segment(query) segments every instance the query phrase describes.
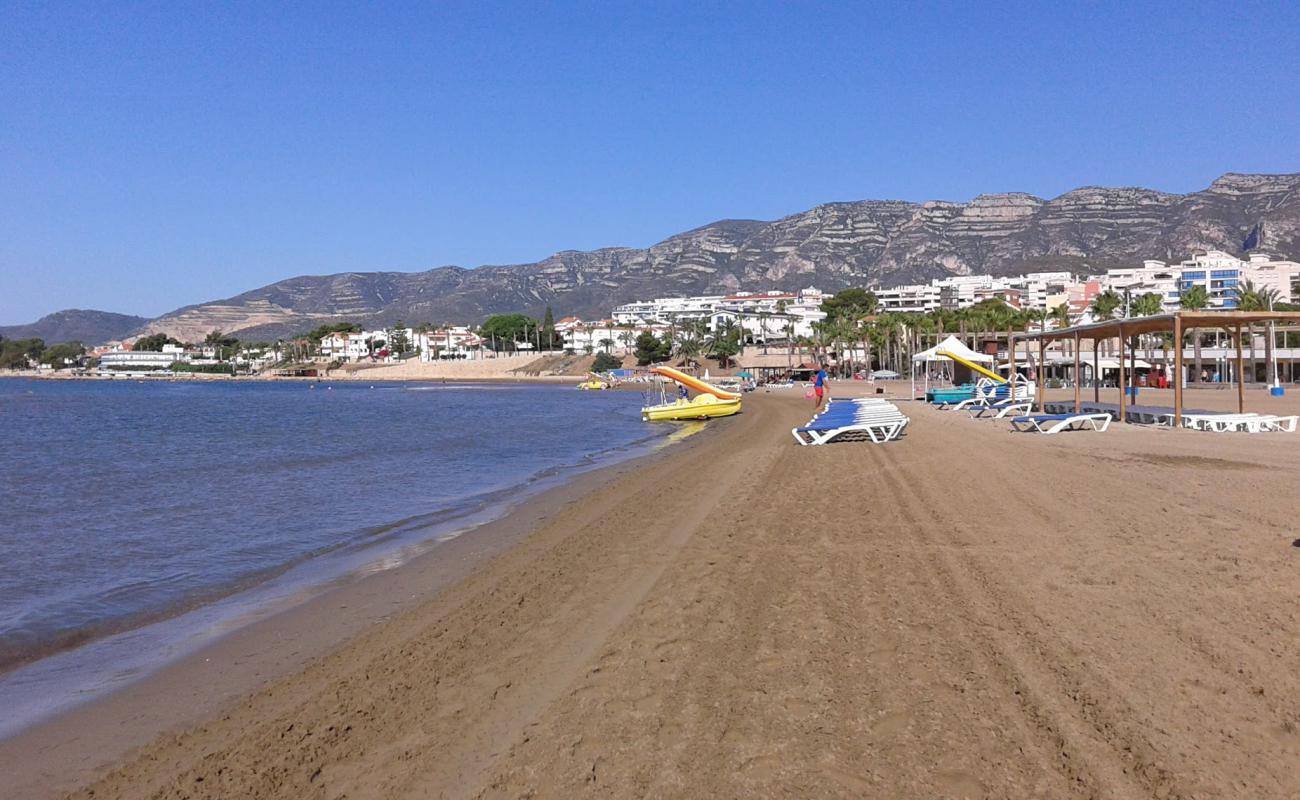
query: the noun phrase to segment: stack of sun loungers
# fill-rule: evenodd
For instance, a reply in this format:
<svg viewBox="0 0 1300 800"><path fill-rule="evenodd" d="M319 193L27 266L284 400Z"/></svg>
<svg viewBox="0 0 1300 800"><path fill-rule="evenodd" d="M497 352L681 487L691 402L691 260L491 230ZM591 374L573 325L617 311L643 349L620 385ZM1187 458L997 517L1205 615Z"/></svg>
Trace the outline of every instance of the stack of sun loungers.
<svg viewBox="0 0 1300 800"><path fill-rule="evenodd" d="M982 378L978 383L950 389L942 389L930 390L926 396L927 402L946 410L966 410L973 406L984 406L1006 401L1030 401L1034 395L1034 385L1020 378L1016 378L1014 384L1007 382L995 382L987 378Z"/></svg>
<svg viewBox="0 0 1300 800"><path fill-rule="evenodd" d="M910 421L893 403L878 399L833 400L805 426L792 429L792 435L802 445L821 445L834 441L857 440L868 440L874 443L884 443L898 438Z"/></svg>
<svg viewBox="0 0 1300 800"><path fill-rule="evenodd" d="M1283 416L1248 413L1239 413L1191 409L1184 409L1181 416L1184 427L1203 431L1260 433L1269 432L1295 432L1300 416ZM1175 416L1173 408L1152 406L1131 405L1126 408L1127 422L1167 427L1172 426ZM1081 411L1088 413L1107 413L1118 418L1119 410L1117 404L1083 401L1080 405ZM1074 413L1075 403L1062 400L1043 403L1043 410L1049 413Z"/></svg>
<svg viewBox="0 0 1300 800"><path fill-rule="evenodd" d="M985 407L1028 403L1032 402L1033 394L1033 386L1029 385L994 384L990 381L985 381L983 385L978 386L973 397L958 402L951 406L952 410L969 410Z"/></svg>
<svg viewBox="0 0 1300 800"><path fill-rule="evenodd" d="M1196 429L1217 432L1242 432L1253 433L1280 432L1295 433L1299 416L1282 416L1247 413L1227 413L1215 412L1201 413L1184 411L1182 415L1183 426ZM1172 424L1173 415L1171 411L1168 416L1169 420L1166 424Z"/></svg>

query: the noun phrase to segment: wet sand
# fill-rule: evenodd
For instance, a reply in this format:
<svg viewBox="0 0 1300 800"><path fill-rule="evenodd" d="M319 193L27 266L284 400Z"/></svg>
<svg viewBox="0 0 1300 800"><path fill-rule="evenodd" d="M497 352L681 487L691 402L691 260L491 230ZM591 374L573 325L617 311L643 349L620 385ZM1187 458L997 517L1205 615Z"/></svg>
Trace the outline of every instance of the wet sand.
<svg viewBox="0 0 1300 800"><path fill-rule="evenodd" d="M797 447L788 431L810 411L799 390L747 397L745 412L659 455L553 492L437 557L350 586L230 639L153 680L0 745L0 770L18 797L74 792L77 797L923 797L1300 797L1300 559L1292 500L1300 453L1296 435L1221 435L1115 425L1106 434L1014 435L1004 424L908 405L914 423L899 443Z"/></svg>

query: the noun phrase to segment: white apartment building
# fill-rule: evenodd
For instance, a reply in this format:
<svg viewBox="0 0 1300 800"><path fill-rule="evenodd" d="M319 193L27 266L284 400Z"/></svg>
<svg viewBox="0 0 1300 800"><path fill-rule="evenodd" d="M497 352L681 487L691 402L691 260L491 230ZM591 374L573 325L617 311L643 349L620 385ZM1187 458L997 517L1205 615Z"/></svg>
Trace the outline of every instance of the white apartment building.
<svg viewBox="0 0 1300 800"><path fill-rule="evenodd" d="M939 281L926 285L907 285L890 288L876 288L871 290L878 300L878 307L881 312L898 313L925 313L937 310L941 307Z"/></svg>
<svg viewBox="0 0 1300 800"><path fill-rule="evenodd" d="M1159 294L1166 311L1178 310L1180 294L1195 285L1205 286L1210 297L1210 308L1229 309L1237 305L1236 291L1242 282L1249 280L1258 288L1276 288L1280 302L1293 302L1294 287L1300 279L1300 263L1277 259L1265 254L1251 254L1246 261L1220 251L1206 251L1176 265L1157 260L1147 260L1139 267L1112 269L1103 274L1080 279L1066 271L1033 273L1012 277L995 277L987 275L956 276L932 280L929 285L912 285L873 289L882 312L916 313L967 308L990 298L1000 298L1016 309L1051 310L1062 304L1069 304L1072 314L1080 316L1098 292L1109 290L1134 297L1149 293Z"/></svg>
<svg viewBox="0 0 1300 800"><path fill-rule="evenodd" d="M160 351L148 351L116 350L103 353L100 357L99 370L107 372L144 372L170 369L174 363L190 361L182 346L171 344L165 344Z"/></svg>
<svg viewBox="0 0 1300 800"><path fill-rule="evenodd" d="M643 331L648 330L660 337L671 331L671 326L666 324L644 325L621 324L611 319L591 322L584 322L575 317L567 317L556 322L556 332L562 337L564 347L577 353L594 352L608 352L613 355L623 356L632 353L635 349L635 340Z"/></svg>
<svg viewBox="0 0 1300 800"><path fill-rule="evenodd" d="M1197 254L1180 264L1180 290L1185 291L1196 285L1204 286L1209 294L1211 308L1231 309L1237 306L1237 289L1247 279L1257 288L1272 288L1278 291L1280 302L1292 302L1292 288L1300 273L1300 263L1276 259L1263 253L1252 254L1246 262L1218 250Z"/></svg>
<svg viewBox="0 0 1300 800"><path fill-rule="evenodd" d="M1300 279L1300 263L1274 258L1264 253L1252 253L1245 266L1246 277L1259 289L1274 289L1279 293L1278 302L1295 303L1295 288Z"/></svg>
<svg viewBox="0 0 1300 800"><path fill-rule="evenodd" d="M988 275L957 276L932 280L929 284L873 289L882 312L905 313L926 313L941 309L952 310L967 308L989 299L1000 298L1015 308L1036 309L1050 309L1065 302L1074 279L1072 273L1062 271L1037 273L1011 277L996 277Z"/></svg>
<svg viewBox="0 0 1300 800"><path fill-rule="evenodd" d="M717 307L709 319L709 330L715 331L728 322L741 327L746 343L765 343L777 340L813 336L813 325L827 318L820 306L827 296L819 290L811 287L796 293L770 291L762 293L741 292L728 296Z"/></svg>
<svg viewBox="0 0 1300 800"><path fill-rule="evenodd" d="M1131 297L1153 292L1161 295L1165 311L1179 310L1181 294L1196 285L1206 288L1210 309L1231 309L1237 307L1239 287L1248 280L1258 289L1276 289L1279 302L1292 302L1294 285L1300 277L1300 263L1276 259L1264 253L1250 254L1246 261L1223 252L1212 250L1199 253L1174 266L1158 260L1146 260L1141 268L1109 269L1104 276L1093 277L1105 288L1123 295L1126 289Z"/></svg>
<svg viewBox="0 0 1300 800"><path fill-rule="evenodd" d="M1129 297L1137 297L1151 292L1161 296L1163 309L1167 311L1177 310L1179 306L1180 290L1180 270L1169 266L1158 260L1145 260L1142 267L1109 269L1104 276L1098 276L1094 278L1101 287L1101 291L1110 290L1122 296L1127 292Z"/></svg>
<svg viewBox="0 0 1300 800"><path fill-rule="evenodd" d="M639 301L622 305L613 310L611 323L616 326L633 326L639 330L649 326L668 326L688 320L704 320L710 332L725 320L741 325L749 341L764 341L785 337L789 328L793 327L795 336L809 336L813 333L812 324L825 318L825 314L819 309L826 295L812 286L798 292L769 291L765 292L739 292L729 295L707 296L683 298L661 298L649 301Z"/></svg>
<svg viewBox="0 0 1300 800"><path fill-rule="evenodd" d="M1067 271L1055 271L1032 273L1021 276L1004 279L1007 288L1019 291L1020 295L1021 307L1026 309L1051 310L1067 301L1069 289L1075 282L1073 274Z"/></svg>
<svg viewBox="0 0 1300 800"><path fill-rule="evenodd" d="M725 300L725 295L679 298L660 298L648 301L637 301L616 307L611 314L613 321L621 325L645 325L658 323L667 324L677 320L700 319L707 319L718 305Z"/></svg>

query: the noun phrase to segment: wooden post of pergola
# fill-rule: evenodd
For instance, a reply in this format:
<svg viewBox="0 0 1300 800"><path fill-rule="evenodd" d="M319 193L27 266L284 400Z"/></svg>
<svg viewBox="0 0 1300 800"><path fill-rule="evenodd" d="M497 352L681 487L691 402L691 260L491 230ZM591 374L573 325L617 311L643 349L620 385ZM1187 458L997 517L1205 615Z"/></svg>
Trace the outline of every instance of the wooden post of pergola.
<svg viewBox="0 0 1300 800"><path fill-rule="evenodd" d="M1014 380L1015 375L1014 366L1014 359L1012 354L1013 340L1013 332L1011 328L1007 328L1006 334L1008 345L1008 360L1009 364L1008 377L1008 381L1014 390Z"/></svg>
<svg viewBox="0 0 1300 800"><path fill-rule="evenodd" d="M1175 347L1174 382L1174 415L1173 426L1177 428L1182 427L1183 393L1184 366L1183 361L1183 336L1182 319L1175 315L1173 323L1174 328L1173 333Z"/></svg>
<svg viewBox="0 0 1300 800"><path fill-rule="evenodd" d="M1242 329L1240 325L1236 325L1236 349L1235 353L1238 402L1238 413L1244 413L1244 378L1242 344Z"/></svg>
<svg viewBox="0 0 1300 800"><path fill-rule="evenodd" d="M1100 376L1099 363L1099 339L1095 337L1092 339L1093 345L1093 367L1094 371L1093 375L1094 387L1094 402L1099 403Z"/></svg>
<svg viewBox="0 0 1300 800"><path fill-rule="evenodd" d="M1043 411L1043 404L1045 400L1045 390L1046 386L1045 373L1045 356L1046 340L1040 336L1039 341L1039 360L1037 373L1037 377L1038 391L1037 389L1039 410Z"/></svg>
<svg viewBox="0 0 1300 800"><path fill-rule="evenodd" d="M1118 355L1118 380L1120 392L1119 407L1119 421L1126 421L1127 417L1126 412L1126 395L1127 389L1126 384L1125 361L1125 342L1123 325L1121 324L1118 330L1118 342L1119 346Z"/></svg>
<svg viewBox="0 0 1300 800"><path fill-rule="evenodd" d="M1017 367L1015 347L1015 338L1009 330L1008 335L1008 350L1009 370L1008 379L1010 383L1012 391L1011 395L1014 399L1015 393L1014 389L1017 372Z"/></svg>
<svg viewBox="0 0 1300 800"><path fill-rule="evenodd" d="M1136 355L1139 348L1139 336L1131 336L1129 343L1130 363L1130 382L1136 387L1137 386L1138 376L1136 363L1137 359ZM1135 388L1132 395L1132 399L1136 405L1137 392Z"/></svg>
<svg viewBox="0 0 1300 800"><path fill-rule="evenodd" d="M1079 348L1080 342L1080 334L1076 331L1074 335L1073 345L1074 355L1074 394L1075 414L1081 413L1081 393L1080 358Z"/></svg>

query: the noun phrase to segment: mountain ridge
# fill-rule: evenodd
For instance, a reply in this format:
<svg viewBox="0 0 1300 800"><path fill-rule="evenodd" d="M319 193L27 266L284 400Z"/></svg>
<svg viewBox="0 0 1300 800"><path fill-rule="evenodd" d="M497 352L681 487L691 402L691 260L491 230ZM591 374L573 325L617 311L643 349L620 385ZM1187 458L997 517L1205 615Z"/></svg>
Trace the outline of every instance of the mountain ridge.
<svg viewBox="0 0 1300 800"><path fill-rule="evenodd" d="M130 336L152 320L146 317L87 309L64 309L44 316L32 323L4 326L0 326L0 337L16 339L38 337L50 343L78 341L84 344L93 345Z"/></svg>
<svg viewBox="0 0 1300 800"><path fill-rule="evenodd" d="M346 319L373 326L403 321L475 322L492 313L519 311L539 315L549 305L559 314L602 316L619 303L657 296L722 293L745 289L797 289L812 285L831 291L850 286L890 286L956 275L987 273L999 276L1043 269L1102 270L1151 258L1179 261L1195 250L1217 249L1240 255L1249 249L1300 259L1300 173L1257 174L1229 172L1202 190L1181 195L1142 187L1080 186L1049 199L1022 192L984 193L966 202L886 200L833 201L770 221L725 218L668 237L645 248L611 246L588 251L562 250L536 262L476 267L442 266L419 272L359 271L293 277L224 299L182 307L148 322L141 332L163 332L191 341L216 328L247 338L277 338L306 330L323 322Z"/></svg>

